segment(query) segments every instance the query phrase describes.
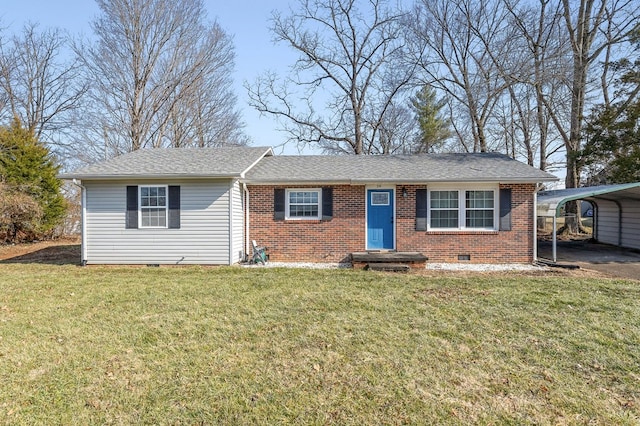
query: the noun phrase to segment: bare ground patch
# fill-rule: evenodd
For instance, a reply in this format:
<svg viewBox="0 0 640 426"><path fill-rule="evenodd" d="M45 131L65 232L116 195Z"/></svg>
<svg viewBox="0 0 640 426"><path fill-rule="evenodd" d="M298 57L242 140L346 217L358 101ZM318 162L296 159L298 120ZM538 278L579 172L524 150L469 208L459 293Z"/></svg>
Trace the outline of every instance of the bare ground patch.
<svg viewBox="0 0 640 426"><path fill-rule="evenodd" d="M66 264L80 264L80 238L70 237L47 241L42 241L31 243L8 245L0 246L0 263L28 263L51 264L61 265Z"/></svg>

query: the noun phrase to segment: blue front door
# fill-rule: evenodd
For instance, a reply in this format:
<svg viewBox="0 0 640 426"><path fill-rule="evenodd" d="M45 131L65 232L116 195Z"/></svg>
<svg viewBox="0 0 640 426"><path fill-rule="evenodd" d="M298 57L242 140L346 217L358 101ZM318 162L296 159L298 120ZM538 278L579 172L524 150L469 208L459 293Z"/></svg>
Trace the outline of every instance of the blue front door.
<svg viewBox="0 0 640 426"><path fill-rule="evenodd" d="M367 249L371 250L382 249L394 249L394 200L393 195L394 191L390 189L377 189L375 190L367 190Z"/></svg>

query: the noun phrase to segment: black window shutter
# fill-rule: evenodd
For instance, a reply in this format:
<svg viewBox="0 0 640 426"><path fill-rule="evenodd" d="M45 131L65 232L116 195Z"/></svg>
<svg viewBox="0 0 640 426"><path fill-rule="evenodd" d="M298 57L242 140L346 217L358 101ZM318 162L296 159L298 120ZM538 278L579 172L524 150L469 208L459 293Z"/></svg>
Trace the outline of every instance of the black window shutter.
<svg viewBox="0 0 640 426"><path fill-rule="evenodd" d="M138 229L138 186L126 186L126 218L125 229Z"/></svg>
<svg viewBox="0 0 640 426"><path fill-rule="evenodd" d="M499 231L510 231L512 227L511 218L512 189L508 188L500 189L500 212Z"/></svg>
<svg viewBox="0 0 640 426"><path fill-rule="evenodd" d="M416 189L416 225L415 227L416 231L427 231L427 218L428 214L427 203L427 189Z"/></svg>
<svg viewBox="0 0 640 426"><path fill-rule="evenodd" d="M327 221L331 220L333 216L333 187L323 187L322 190L322 220Z"/></svg>
<svg viewBox="0 0 640 426"><path fill-rule="evenodd" d="M168 186L168 193L169 196L168 201L168 229L180 229L180 186Z"/></svg>
<svg viewBox="0 0 640 426"><path fill-rule="evenodd" d="M274 189L274 220L285 220L285 189Z"/></svg>

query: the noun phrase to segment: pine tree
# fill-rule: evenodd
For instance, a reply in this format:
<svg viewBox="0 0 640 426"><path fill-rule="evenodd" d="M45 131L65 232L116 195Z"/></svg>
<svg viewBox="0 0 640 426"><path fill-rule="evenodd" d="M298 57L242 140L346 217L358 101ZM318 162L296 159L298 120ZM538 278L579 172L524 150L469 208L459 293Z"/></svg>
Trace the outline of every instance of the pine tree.
<svg viewBox="0 0 640 426"><path fill-rule="evenodd" d="M36 201L42 213L39 222L35 228L33 237L48 237L61 222L66 212L66 202L60 191L62 183L57 177L59 168L46 146L39 142L32 132L23 128L19 120L15 119L11 125L6 127L0 127L0 179L9 191L26 195Z"/></svg>
<svg viewBox="0 0 640 426"><path fill-rule="evenodd" d="M432 152L441 146L450 135L449 124L441 118L440 113L446 102L444 99L437 100L435 91L430 86L424 85L411 100L411 104L415 112L415 116L419 127L419 138L416 144L416 152L421 153Z"/></svg>

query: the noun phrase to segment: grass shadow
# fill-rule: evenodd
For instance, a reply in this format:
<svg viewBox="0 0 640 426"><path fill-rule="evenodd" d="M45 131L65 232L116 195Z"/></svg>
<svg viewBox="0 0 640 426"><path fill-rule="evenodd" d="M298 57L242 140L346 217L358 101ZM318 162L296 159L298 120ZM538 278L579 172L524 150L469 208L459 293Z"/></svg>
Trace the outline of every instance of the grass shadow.
<svg viewBox="0 0 640 426"><path fill-rule="evenodd" d="M0 260L0 264L39 264L62 265L80 265L81 251L81 244L71 245L67 244L47 247L31 252Z"/></svg>

